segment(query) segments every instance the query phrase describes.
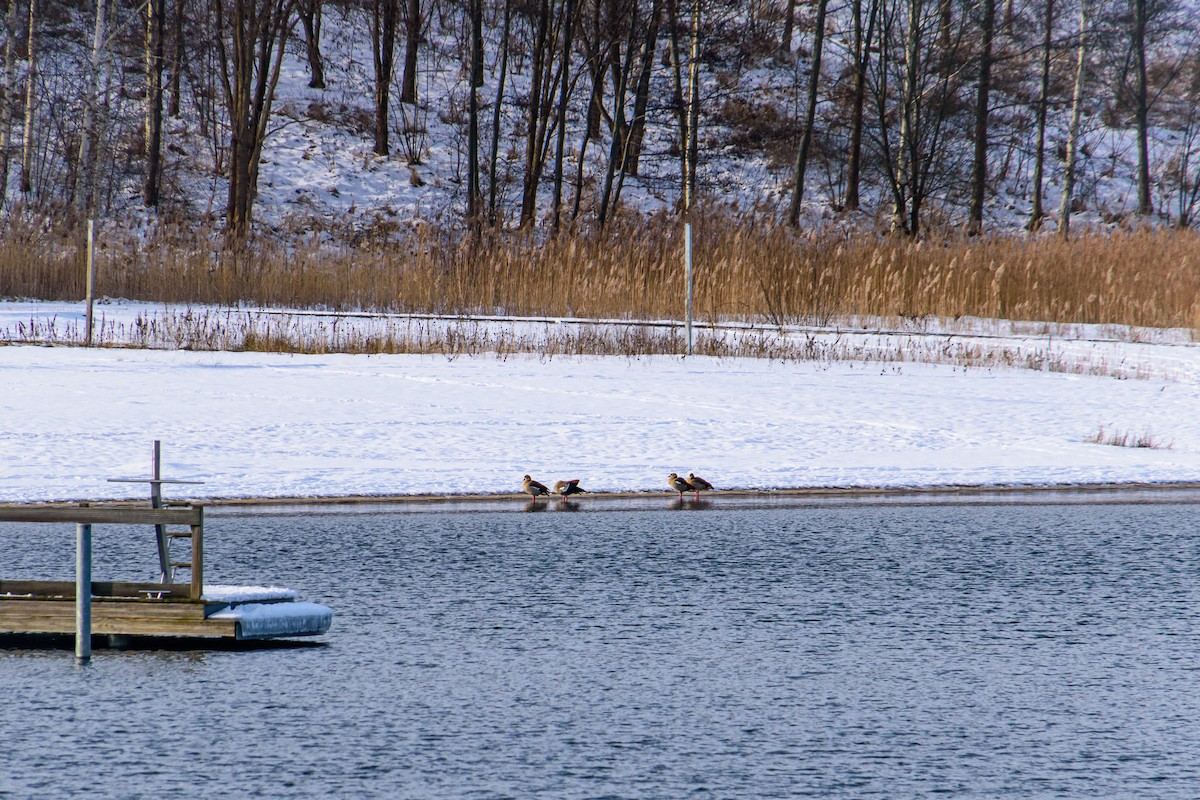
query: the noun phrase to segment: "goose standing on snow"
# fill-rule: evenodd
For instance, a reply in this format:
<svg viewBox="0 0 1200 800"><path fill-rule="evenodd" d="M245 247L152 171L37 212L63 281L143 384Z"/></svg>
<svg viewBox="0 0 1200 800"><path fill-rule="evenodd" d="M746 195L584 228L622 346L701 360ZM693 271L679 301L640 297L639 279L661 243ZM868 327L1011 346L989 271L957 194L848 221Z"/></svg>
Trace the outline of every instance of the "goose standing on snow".
<svg viewBox="0 0 1200 800"><path fill-rule="evenodd" d="M703 478L695 475L690 472L687 481L695 492L695 499L699 501L699 495L701 491L713 490L713 485Z"/></svg>
<svg viewBox="0 0 1200 800"><path fill-rule="evenodd" d="M550 492L545 485L533 479L528 474L523 477L522 486L523 492L530 495L536 503L537 496L546 495Z"/></svg>
<svg viewBox="0 0 1200 800"><path fill-rule="evenodd" d="M680 500L682 501L683 493L693 491L692 485L686 480L678 476L675 472L669 474L667 483L671 488L679 493Z"/></svg>
<svg viewBox="0 0 1200 800"><path fill-rule="evenodd" d="M568 480L559 480L553 485L552 492L565 498L573 494L586 493L586 490L578 486L580 479L572 479Z"/></svg>

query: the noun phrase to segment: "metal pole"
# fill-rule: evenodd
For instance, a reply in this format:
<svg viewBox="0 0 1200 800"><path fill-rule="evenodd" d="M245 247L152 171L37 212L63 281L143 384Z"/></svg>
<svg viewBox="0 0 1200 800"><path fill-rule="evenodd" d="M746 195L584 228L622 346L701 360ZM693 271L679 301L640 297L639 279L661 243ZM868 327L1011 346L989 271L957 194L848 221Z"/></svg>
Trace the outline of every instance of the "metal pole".
<svg viewBox="0 0 1200 800"><path fill-rule="evenodd" d="M692 331L693 317L693 268L692 245L692 229L689 221L685 226L685 251L686 273L686 319L687 355L692 355L693 349L693 335Z"/></svg>
<svg viewBox="0 0 1200 800"><path fill-rule="evenodd" d="M92 569L91 524L77 523L76 600L76 658L81 661L88 661L91 656L91 596L92 582L91 575Z"/></svg>
<svg viewBox="0 0 1200 800"><path fill-rule="evenodd" d="M152 480L150 482L151 491L150 496L151 507L157 509L162 507L161 482L161 445L160 440L153 440ZM172 570L170 566L165 525L155 525L157 546L160 565L160 582L167 584L172 583Z"/></svg>
<svg viewBox="0 0 1200 800"><path fill-rule="evenodd" d="M86 308L85 331L85 346L91 347L92 343L93 315L94 287L94 222L90 218L87 222L86 271Z"/></svg>

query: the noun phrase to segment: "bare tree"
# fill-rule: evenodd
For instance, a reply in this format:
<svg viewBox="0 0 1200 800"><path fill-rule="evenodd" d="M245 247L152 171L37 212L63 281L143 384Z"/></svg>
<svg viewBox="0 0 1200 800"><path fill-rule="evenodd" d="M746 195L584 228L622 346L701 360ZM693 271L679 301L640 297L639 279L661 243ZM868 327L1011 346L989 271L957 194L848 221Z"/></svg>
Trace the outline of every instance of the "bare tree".
<svg viewBox="0 0 1200 800"><path fill-rule="evenodd" d="M499 146L501 135L501 119L507 72L512 15L512 0L504 0L504 4L499 63L497 70L497 89L493 108L492 131L489 164L489 184L488 217L492 225L497 224L497 167L499 159Z"/></svg>
<svg viewBox="0 0 1200 800"><path fill-rule="evenodd" d="M230 234L240 237L248 231L257 190L258 172L286 42L294 22L293 13L294 0L211 0L216 28L216 42L219 60L219 76L225 97L230 132L229 183L226 224Z"/></svg>
<svg viewBox="0 0 1200 800"><path fill-rule="evenodd" d="M27 65L22 160L22 168L19 187L27 205L31 202L33 190L33 130L36 108L35 84L37 69L36 51L35 47L37 14L37 0L29 0L28 28L26 53L27 57Z"/></svg>
<svg viewBox="0 0 1200 800"><path fill-rule="evenodd" d="M1146 47L1147 0L1131 0L1133 9L1132 46L1134 62L1135 82L1134 102L1138 157L1137 172L1138 203L1137 210L1138 215L1149 215L1152 211L1150 188L1148 138L1148 100Z"/></svg>
<svg viewBox="0 0 1200 800"><path fill-rule="evenodd" d="M974 154L971 187L971 197L968 215L968 229L971 234L981 233L987 176L988 135L989 121L989 95L991 87L991 74L993 59L993 41L996 7L995 0L982 0L983 17L980 28L982 50L979 59L979 73L976 100L974 139Z"/></svg>
<svg viewBox="0 0 1200 800"><path fill-rule="evenodd" d="M168 106L168 113L173 119L180 116L181 88L182 74L185 68L186 46L184 36L184 20L187 0L175 0L175 8L172 20L171 74L170 81L170 98Z"/></svg>
<svg viewBox="0 0 1200 800"><path fill-rule="evenodd" d="M1044 12L1039 95L1036 110L1036 129L1034 154L1033 193L1032 208L1029 223L1030 230L1037 231L1046 215L1043 209L1043 183L1045 152L1045 139L1050 82L1051 54L1055 14L1054 9L1054 0L1045 0Z"/></svg>
<svg viewBox="0 0 1200 800"><path fill-rule="evenodd" d="M1069 227L1072 208L1075 173L1078 148L1078 141L1086 67L1089 26L1089 10L1087 0L1080 0L1077 57L1071 115L1067 141L1062 194L1060 204L1058 220L1058 230L1061 236L1065 237L1069 236Z"/></svg>
<svg viewBox="0 0 1200 800"><path fill-rule="evenodd" d="M17 0L9 0L7 12L5 16L5 42L2 69L0 76L0 207L4 206L7 200L10 157L9 151L12 125L13 65L17 30Z"/></svg>
<svg viewBox="0 0 1200 800"><path fill-rule="evenodd" d="M412 104L417 102L417 78L418 52L422 22L420 0L407 0L405 19L405 27L406 41L401 86L400 102ZM510 0L506 0L506 14L510 13L507 4Z"/></svg>
<svg viewBox="0 0 1200 800"><path fill-rule="evenodd" d="M866 79L870 61L870 55L879 5L878 0L869 0L864 23L863 0L852 0L851 12L852 36L853 82L849 149L847 156L847 167L845 209L858 210L860 203L860 192Z"/></svg>
<svg viewBox="0 0 1200 800"><path fill-rule="evenodd" d="M562 198L566 121L570 83L569 72L575 22L575 8L573 0L566 0L565 9L564 31L562 36L561 65L561 79L559 83L559 96L557 110L557 131L553 185L552 216L552 230L557 234L560 224Z"/></svg>
<svg viewBox="0 0 1200 800"><path fill-rule="evenodd" d="M468 82L468 183L467 218L469 225L478 226L480 214L479 141L479 110L477 89L483 84L482 9L482 0L468 0L471 52L470 78Z"/></svg>
<svg viewBox="0 0 1200 800"><path fill-rule="evenodd" d="M798 225L804 189L805 174L816 116L818 89L825 29L827 0L817 0L817 9L804 128L797 151L793 189L788 215L788 222L793 226Z"/></svg>
<svg viewBox="0 0 1200 800"><path fill-rule="evenodd" d="M374 152L382 157L390 153L388 116L394 61L396 25L398 14L398 0L371 0L371 38L375 79L374 84L375 117L374 134Z"/></svg>
<svg viewBox="0 0 1200 800"><path fill-rule="evenodd" d="M1079 120L1084 104L1084 81L1087 71L1087 41L1088 15L1087 0L1079 0L1079 55L1075 62L1075 86L1070 103L1070 126L1067 132L1067 160L1063 163L1062 190L1062 199L1058 205L1058 232L1063 236L1070 235L1070 208L1072 204L1075 187L1075 162L1079 152Z"/></svg>
<svg viewBox="0 0 1200 800"><path fill-rule="evenodd" d="M310 79L308 84L309 88L322 89L326 88L324 67L320 47L322 23L323 0L298 0L298 15L304 32L305 50L310 72Z"/></svg>
<svg viewBox="0 0 1200 800"><path fill-rule="evenodd" d="M146 0L146 25L145 52L147 89L146 94L146 125L145 148L147 165L143 196L145 207L155 207L159 204L161 165L163 101L165 0Z"/></svg>

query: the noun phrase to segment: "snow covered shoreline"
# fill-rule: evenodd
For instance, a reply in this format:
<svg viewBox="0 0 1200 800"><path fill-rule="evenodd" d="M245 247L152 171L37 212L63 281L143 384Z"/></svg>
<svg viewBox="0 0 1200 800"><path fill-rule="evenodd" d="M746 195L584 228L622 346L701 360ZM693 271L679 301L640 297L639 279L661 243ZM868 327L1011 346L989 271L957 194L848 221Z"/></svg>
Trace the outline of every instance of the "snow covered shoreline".
<svg viewBox="0 0 1200 800"><path fill-rule="evenodd" d="M138 488L106 479L149 474L150 441L163 441L164 477L206 481L167 495L199 499L365 498L368 503L395 496L515 496L523 473L545 481L574 477L594 492L644 493L660 502L667 472L702 474L722 489L765 491L820 489L905 490L927 487L1009 487L1192 484L1200 479L1200 349L1167 334L1134 342L1064 340L1054 346L1102 356L1135 379L1003 367L965 369L958 365L843 361L789 362L736 358L526 356L328 355L0 345L0 502L121 499L141 496ZM1156 447L1118 447L1094 442L1103 430L1149 438ZM0 320L29 317L31 304L0 303ZM1030 346L1028 336L1012 336L1014 353Z"/></svg>

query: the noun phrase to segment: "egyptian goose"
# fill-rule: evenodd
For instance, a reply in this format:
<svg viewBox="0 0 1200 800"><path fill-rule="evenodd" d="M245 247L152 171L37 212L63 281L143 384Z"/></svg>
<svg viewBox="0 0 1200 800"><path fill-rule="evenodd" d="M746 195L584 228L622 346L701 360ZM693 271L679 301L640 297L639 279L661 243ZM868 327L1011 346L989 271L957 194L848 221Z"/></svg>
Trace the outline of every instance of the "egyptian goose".
<svg viewBox="0 0 1200 800"><path fill-rule="evenodd" d="M700 491L707 491L713 489L713 485L703 478L695 475L691 473L688 474L687 481L695 492L695 497L698 501Z"/></svg>
<svg viewBox="0 0 1200 800"><path fill-rule="evenodd" d="M552 492L559 495L564 498L572 494L585 493L586 490L578 486L580 479L572 479L568 480L562 480L556 481L552 488Z"/></svg>
<svg viewBox="0 0 1200 800"><path fill-rule="evenodd" d="M678 492L681 500L684 492L693 491L692 485L686 480L680 477L675 473L669 473L667 484L674 490Z"/></svg>
<svg viewBox="0 0 1200 800"><path fill-rule="evenodd" d="M532 479L530 475L525 475L522 482L522 489L524 493L529 494L535 502L537 497L543 495L547 495L549 491L546 486L539 482Z"/></svg>

